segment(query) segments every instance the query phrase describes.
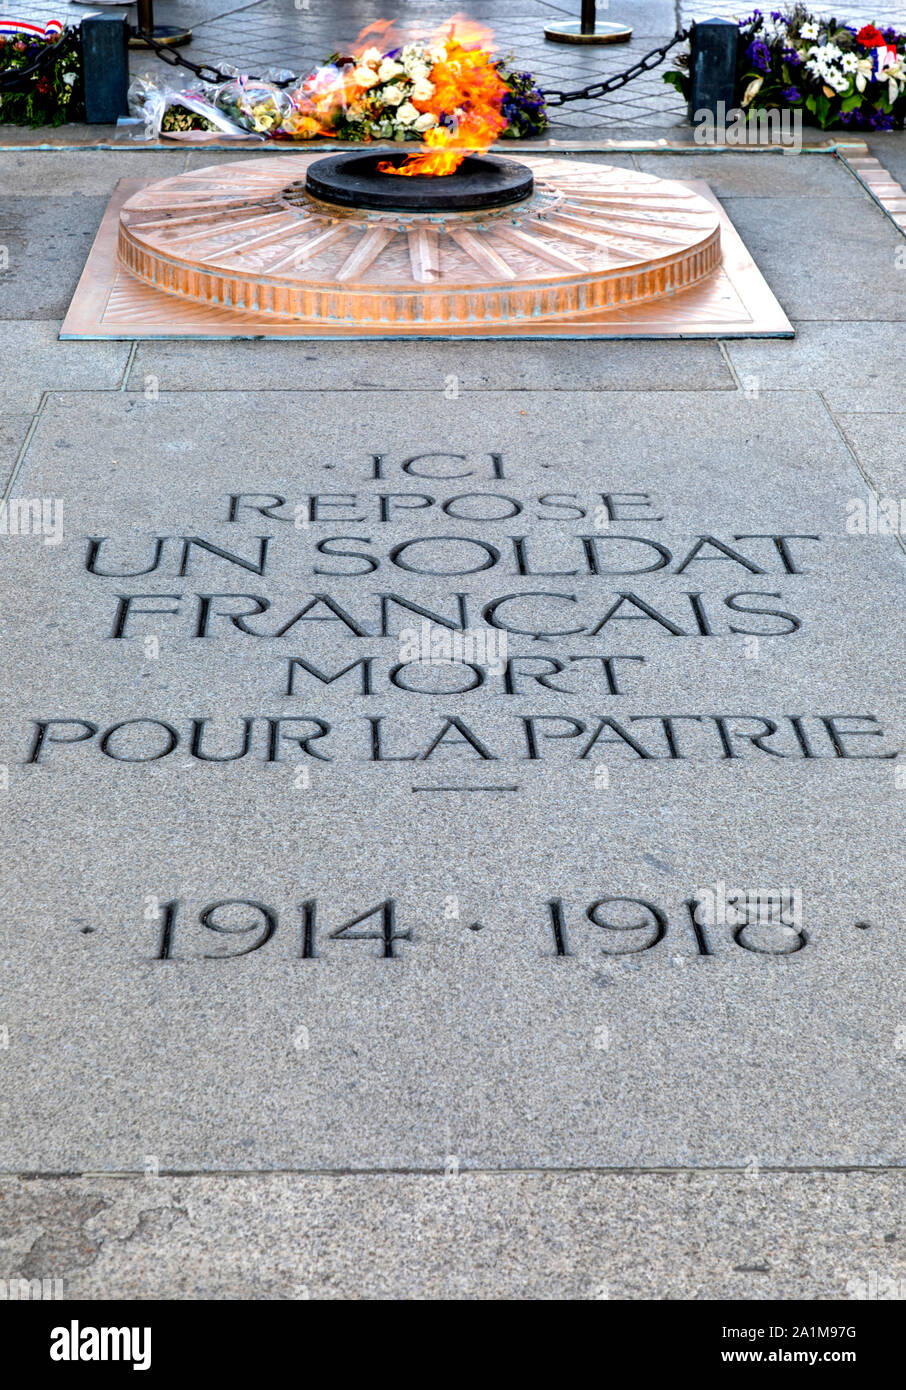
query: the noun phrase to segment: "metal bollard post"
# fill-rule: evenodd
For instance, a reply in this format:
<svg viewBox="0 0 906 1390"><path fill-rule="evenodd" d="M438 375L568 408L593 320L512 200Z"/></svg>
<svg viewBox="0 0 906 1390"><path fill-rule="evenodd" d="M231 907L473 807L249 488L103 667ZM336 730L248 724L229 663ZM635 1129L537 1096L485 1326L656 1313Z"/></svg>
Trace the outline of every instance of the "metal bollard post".
<svg viewBox="0 0 906 1390"><path fill-rule="evenodd" d="M93 124L114 124L119 116L127 114L128 62L128 27L125 15L96 14L83 17L80 28L84 82L86 121Z"/></svg>
<svg viewBox="0 0 906 1390"><path fill-rule="evenodd" d="M165 46L177 46L190 42L192 35L191 31L178 26L154 24L153 0L137 0L137 25L131 31L130 46L134 48L147 48L151 46L139 36L142 32L151 34L158 44Z"/></svg>
<svg viewBox="0 0 906 1390"><path fill-rule="evenodd" d="M692 27L690 39L691 51L690 67L691 85L689 103L689 118L693 123L705 113L716 123L726 126L728 114L734 106L738 28L735 22L718 18L696 22Z"/></svg>

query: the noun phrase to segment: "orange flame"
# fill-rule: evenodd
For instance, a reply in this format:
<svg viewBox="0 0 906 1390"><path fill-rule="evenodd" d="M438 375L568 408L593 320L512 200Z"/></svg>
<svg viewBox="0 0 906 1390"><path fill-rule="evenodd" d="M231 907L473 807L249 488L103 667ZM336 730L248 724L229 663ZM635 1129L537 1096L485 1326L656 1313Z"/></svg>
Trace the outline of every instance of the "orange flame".
<svg viewBox="0 0 906 1390"><path fill-rule="evenodd" d="M394 20L378 19L366 26L359 34L352 52L358 57L369 46L365 41L369 38L380 38L391 43L395 36Z"/></svg>
<svg viewBox="0 0 906 1390"><path fill-rule="evenodd" d="M469 152L484 153L507 126L500 110L508 89L494 66L492 30L459 13L427 37L427 44L437 57L429 71L433 93L426 99L407 98L422 117L429 114L436 120L423 134L423 150L408 155L399 166L387 159L377 166L381 172L398 175L446 175L453 172ZM369 48L387 53L417 39L424 41L426 31L397 27L393 20L378 19L361 30L349 55L314 71L291 96L293 109L285 124L285 133L298 137L333 136L338 115L360 106L377 79L373 72L363 75L358 65Z"/></svg>
<svg viewBox="0 0 906 1390"><path fill-rule="evenodd" d="M397 41L397 32L391 19L377 19L364 28L351 47L351 53L337 65L329 64L315 69L290 96L293 109L285 124L287 134L309 138L323 137L334 138L336 133L333 127L337 113L346 111L363 93L355 73L354 64L349 58L359 59L370 45L366 40L378 40L380 47L393 46Z"/></svg>
<svg viewBox="0 0 906 1390"><path fill-rule="evenodd" d="M400 166L385 160L378 165L379 172L407 176L442 176L451 174L469 153L484 153L507 125L500 108L508 89L495 68L491 46L494 36L489 29L458 14L447 28L436 31L431 44L445 47L445 59L434 64L430 76L435 91L428 100L412 102L422 114L431 113L440 121L453 119L453 125L438 124L426 131L424 136L425 150L410 154Z"/></svg>

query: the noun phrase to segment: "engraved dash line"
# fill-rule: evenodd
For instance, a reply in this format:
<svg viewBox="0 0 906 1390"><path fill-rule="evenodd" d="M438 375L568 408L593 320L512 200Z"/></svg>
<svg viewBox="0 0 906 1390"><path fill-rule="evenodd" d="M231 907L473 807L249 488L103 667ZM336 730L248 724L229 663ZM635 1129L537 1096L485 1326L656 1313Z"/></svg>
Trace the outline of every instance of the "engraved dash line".
<svg viewBox="0 0 906 1390"><path fill-rule="evenodd" d="M442 792L481 791L515 792L520 789L519 784L513 785L436 785L420 786L412 785L411 792L431 792L438 791Z"/></svg>

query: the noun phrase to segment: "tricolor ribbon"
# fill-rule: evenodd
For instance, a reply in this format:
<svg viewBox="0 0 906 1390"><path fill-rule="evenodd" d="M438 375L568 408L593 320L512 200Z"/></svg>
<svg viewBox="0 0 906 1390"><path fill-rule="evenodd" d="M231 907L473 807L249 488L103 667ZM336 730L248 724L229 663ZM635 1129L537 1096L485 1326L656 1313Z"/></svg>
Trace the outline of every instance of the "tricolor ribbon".
<svg viewBox="0 0 906 1390"><path fill-rule="evenodd" d="M1 20L0 25L0 38L28 38L42 40L50 40L58 38L61 34L63 29L62 23L57 20L52 20L43 25L24 21L8 20Z"/></svg>

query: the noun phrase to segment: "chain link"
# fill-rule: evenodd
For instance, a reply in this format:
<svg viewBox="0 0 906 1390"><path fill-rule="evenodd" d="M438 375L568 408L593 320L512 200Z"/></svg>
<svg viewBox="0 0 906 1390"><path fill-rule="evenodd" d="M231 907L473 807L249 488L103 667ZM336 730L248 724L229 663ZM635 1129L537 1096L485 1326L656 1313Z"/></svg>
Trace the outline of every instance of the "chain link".
<svg viewBox="0 0 906 1390"><path fill-rule="evenodd" d="M570 101L597 99L617 90L645 72L652 70L663 63L671 49L689 37L689 29L679 29L667 43L649 52L627 69L608 78L572 92L544 91L545 104L550 107L558 107ZM185 67L203 81L216 83L224 80L224 74L207 64L197 64L180 54L172 47L162 45L150 34L138 29L137 34L158 56L172 66ZM291 78L273 84L282 87L288 86L297 79ZM250 82L262 80L249 77Z"/></svg>
<svg viewBox="0 0 906 1390"><path fill-rule="evenodd" d="M667 55L672 48L689 37L689 30L680 28L668 42L645 55L629 68L606 79L589 85L577 91L566 92L554 91L544 91L545 104L550 107L557 107L571 101L597 99L617 90L645 72L652 70L665 61Z"/></svg>
<svg viewBox="0 0 906 1390"><path fill-rule="evenodd" d="M184 56L174 46L167 46L156 40L152 34L136 28L135 34L160 58L173 67L182 67L187 69L204 82L218 84L228 79L229 75L208 64L199 64ZM295 76L270 84L280 87L287 87L297 80ZM258 82L264 79L246 77L249 82Z"/></svg>

